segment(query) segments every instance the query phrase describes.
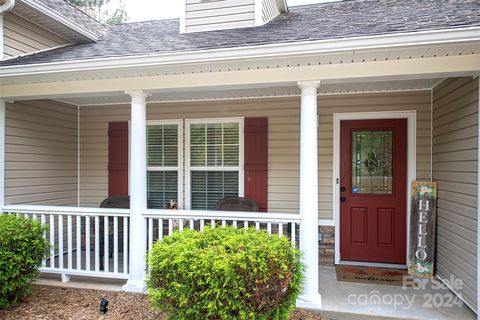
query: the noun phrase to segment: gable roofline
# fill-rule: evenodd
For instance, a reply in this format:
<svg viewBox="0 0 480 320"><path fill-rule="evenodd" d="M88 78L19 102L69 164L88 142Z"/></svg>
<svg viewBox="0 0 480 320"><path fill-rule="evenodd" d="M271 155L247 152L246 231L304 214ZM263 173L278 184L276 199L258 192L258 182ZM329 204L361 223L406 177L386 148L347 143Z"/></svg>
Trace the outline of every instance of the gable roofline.
<svg viewBox="0 0 480 320"><path fill-rule="evenodd" d="M89 40L95 42L99 40L97 33L70 19L61 14L55 10L44 4L40 1L34 0L17 0L44 14L50 18L62 24L80 34Z"/></svg>
<svg viewBox="0 0 480 320"><path fill-rule="evenodd" d="M100 70L127 69L142 67L194 64L205 62L231 61L264 58L277 58L307 55L340 53L350 51L397 48L414 46L443 45L470 42L479 42L480 36L480 27L470 27L468 28L461 28L380 35L298 42L292 42L219 49L214 49L145 55L111 57L95 59L89 59L20 65L0 66L0 78L28 75L36 75L57 73Z"/></svg>

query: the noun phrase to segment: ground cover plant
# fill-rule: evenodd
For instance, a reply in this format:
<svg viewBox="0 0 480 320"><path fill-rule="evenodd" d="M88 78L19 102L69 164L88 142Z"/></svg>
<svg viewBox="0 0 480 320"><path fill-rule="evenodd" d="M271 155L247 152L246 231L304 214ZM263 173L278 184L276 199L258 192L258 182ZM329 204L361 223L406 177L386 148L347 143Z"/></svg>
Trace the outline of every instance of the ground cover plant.
<svg viewBox="0 0 480 320"><path fill-rule="evenodd" d="M27 296L31 291L30 283L38 274L38 269L41 265L42 260L49 251L49 243L43 237L43 232L47 230L37 221L27 219L13 215L0 214L0 309L8 307L17 303L19 299Z"/></svg>
<svg viewBox="0 0 480 320"><path fill-rule="evenodd" d="M181 233L176 233L157 242L149 253L148 262L150 269L148 282L150 303L154 308L165 312L170 319L288 319L295 307L295 302L301 288L302 276L302 267L298 250L292 247L287 238L254 229L236 229L232 227L207 229L202 232L187 230Z"/></svg>

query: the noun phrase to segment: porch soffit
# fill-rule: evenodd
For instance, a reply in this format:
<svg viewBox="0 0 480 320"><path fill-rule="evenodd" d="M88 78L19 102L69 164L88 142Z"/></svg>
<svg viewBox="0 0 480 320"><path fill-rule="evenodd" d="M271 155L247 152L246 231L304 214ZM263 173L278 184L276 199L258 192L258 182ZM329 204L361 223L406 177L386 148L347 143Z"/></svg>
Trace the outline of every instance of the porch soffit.
<svg viewBox="0 0 480 320"><path fill-rule="evenodd" d="M284 85L250 88L234 88L230 87L218 88L207 88L200 90L176 90L165 92L158 90L149 91L152 95L149 99L149 103L181 102L196 101L232 100L289 97L295 97L300 96L300 90L298 86ZM431 90L435 85L444 79L434 79L402 80L362 82L326 83L321 85L318 91L320 95L364 93L415 91ZM128 96L121 93L115 94L91 95L79 97L67 97L56 100L66 103L78 106L89 106L106 105L129 104L130 100Z"/></svg>
<svg viewBox="0 0 480 320"><path fill-rule="evenodd" d="M270 59L256 59L171 65L118 70L114 69L55 73L34 75L0 76L0 98L19 100L31 99L77 97L139 89L153 91L161 89L165 92L173 92L177 90L203 90L228 86L237 89L294 86L298 80L321 80L323 85L338 83L432 79L460 76L478 75L480 71L480 42L436 47L418 47L406 49L372 50L325 55L317 55ZM352 85L346 89L340 92L356 90ZM379 90L384 90L389 87L388 83ZM409 86L397 89L413 89ZM365 88L370 92L376 88Z"/></svg>

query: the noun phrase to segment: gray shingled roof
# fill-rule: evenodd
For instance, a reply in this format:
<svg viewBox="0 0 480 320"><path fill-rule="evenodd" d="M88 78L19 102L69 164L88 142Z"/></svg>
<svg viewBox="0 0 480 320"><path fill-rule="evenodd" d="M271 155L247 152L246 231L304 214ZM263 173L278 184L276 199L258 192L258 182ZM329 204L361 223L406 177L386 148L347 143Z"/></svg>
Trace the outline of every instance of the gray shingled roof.
<svg viewBox="0 0 480 320"><path fill-rule="evenodd" d="M42 3L52 9L59 13L63 16L86 28L95 33L98 37L102 37L105 30L105 27L100 23L72 5L63 0L41 0Z"/></svg>
<svg viewBox="0 0 480 320"><path fill-rule="evenodd" d="M41 63L121 56L143 55L235 47L294 42L412 32L480 26L480 0L352 0L346 1L316 4L289 8L291 12L283 14L264 26L248 28L179 34L179 19L120 24L109 28L103 39L95 43L82 44L1 62L0 66Z"/></svg>

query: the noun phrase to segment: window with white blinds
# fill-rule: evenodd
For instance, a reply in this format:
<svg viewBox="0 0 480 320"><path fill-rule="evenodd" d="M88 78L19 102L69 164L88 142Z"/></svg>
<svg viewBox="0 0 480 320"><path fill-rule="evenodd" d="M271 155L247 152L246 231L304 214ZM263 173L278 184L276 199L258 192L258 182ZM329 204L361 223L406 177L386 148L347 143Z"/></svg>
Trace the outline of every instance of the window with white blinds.
<svg viewBox="0 0 480 320"><path fill-rule="evenodd" d="M168 204L171 200L177 201L180 208L182 207L182 155L183 146L182 141L182 121L155 121L148 123L147 130L147 198L148 208L155 208L162 209L167 208Z"/></svg>
<svg viewBox="0 0 480 320"><path fill-rule="evenodd" d="M190 209L205 210L215 209L216 202L225 197L243 196L243 119L187 120L186 125L187 130L186 143L186 186L186 207Z"/></svg>

